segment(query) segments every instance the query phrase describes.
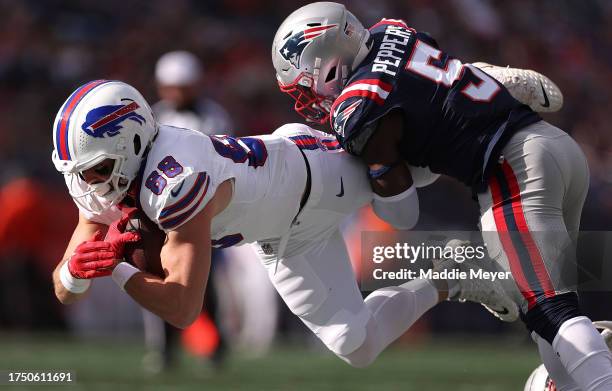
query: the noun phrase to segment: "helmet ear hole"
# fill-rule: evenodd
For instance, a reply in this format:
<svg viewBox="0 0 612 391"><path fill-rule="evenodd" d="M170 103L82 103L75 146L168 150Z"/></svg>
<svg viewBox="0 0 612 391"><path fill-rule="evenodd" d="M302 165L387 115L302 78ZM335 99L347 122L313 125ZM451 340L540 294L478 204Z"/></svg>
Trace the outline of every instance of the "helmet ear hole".
<svg viewBox="0 0 612 391"><path fill-rule="evenodd" d="M139 135L137 134L135 134L133 142L134 146L134 151L135 155L138 155L142 147L141 143L141 139Z"/></svg>
<svg viewBox="0 0 612 391"><path fill-rule="evenodd" d="M325 80L326 83L331 82L329 81L335 80L336 76L336 74L337 66L333 66L328 73Z"/></svg>

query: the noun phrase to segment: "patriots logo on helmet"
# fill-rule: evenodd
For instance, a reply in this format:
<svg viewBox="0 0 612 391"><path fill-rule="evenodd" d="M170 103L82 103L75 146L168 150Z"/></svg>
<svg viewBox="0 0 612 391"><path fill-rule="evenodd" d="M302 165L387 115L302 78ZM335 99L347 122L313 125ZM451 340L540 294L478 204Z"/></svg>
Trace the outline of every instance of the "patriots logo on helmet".
<svg viewBox="0 0 612 391"><path fill-rule="evenodd" d="M300 60L303 50L316 38L320 36L330 29L337 26L337 24L328 25L313 27L297 32L291 36L279 50L280 53L283 58L288 61L298 70L300 66Z"/></svg>
<svg viewBox="0 0 612 391"><path fill-rule="evenodd" d="M134 101L130 99L121 99L127 103L120 105L115 105L101 106L91 110L87 113L85 121L82 126L82 130L90 136L101 138L107 136L112 137L119 134L122 122L129 119L137 122L141 125L146 122L145 118L134 111L141 107Z"/></svg>
<svg viewBox="0 0 612 391"><path fill-rule="evenodd" d="M334 112L334 131L343 138L344 136L344 128L349 118L355 111L362 101L363 100L358 100L343 108L344 102L339 105Z"/></svg>

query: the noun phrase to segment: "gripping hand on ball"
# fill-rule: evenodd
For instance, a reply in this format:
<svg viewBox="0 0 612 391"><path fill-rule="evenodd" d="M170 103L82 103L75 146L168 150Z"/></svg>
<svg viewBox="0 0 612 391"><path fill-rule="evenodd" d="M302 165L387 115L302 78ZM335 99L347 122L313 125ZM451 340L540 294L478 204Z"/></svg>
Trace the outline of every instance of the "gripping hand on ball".
<svg viewBox="0 0 612 391"><path fill-rule="evenodd" d="M73 277L79 279L89 279L106 276L110 275L115 265L120 261L117 253L114 249L112 244L103 240L103 234L98 230L91 239L80 244L76 248L74 253L67 262L68 270Z"/></svg>
<svg viewBox="0 0 612 391"><path fill-rule="evenodd" d="M58 270L57 277L54 273L54 281L59 281L56 285L56 294L62 303L70 303L73 299L72 294L81 295L89 289L92 279L111 275L116 266L123 261L124 247L128 243L140 240L138 233L132 232L123 232L130 216L127 212L122 218L110 226L105 240L102 232L98 230L90 239L81 243L75 248L73 253L68 260L62 263Z"/></svg>
<svg viewBox="0 0 612 391"><path fill-rule="evenodd" d="M137 210L136 208L124 208L122 211L122 217L110 225L105 240L106 242L110 243L117 255L117 259L122 259L124 254L124 248L127 243L136 242L140 240L140 236L137 232L131 231L125 232L127 224L132 217L134 216Z"/></svg>

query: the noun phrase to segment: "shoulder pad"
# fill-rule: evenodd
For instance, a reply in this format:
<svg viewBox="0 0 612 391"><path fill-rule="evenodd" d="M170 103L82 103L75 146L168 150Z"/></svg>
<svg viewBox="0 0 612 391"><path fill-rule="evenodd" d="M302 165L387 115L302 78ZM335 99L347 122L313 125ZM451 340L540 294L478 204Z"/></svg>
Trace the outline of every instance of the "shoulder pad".
<svg viewBox="0 0 612 391"><path fill-rule="evenodd" d="M393 88L391 84L383 81L379 78L371 78L369 79L358 79L347 85L332 106L330 117L331 125L343 147L348 150L346 143L358 136L363 127L378 120L387 110L385 107L385 101Z"/></svg>
<svg viewBox="0 0 612 391"><path fill-rule="evenodd" d="M210 188L211 177L205 172L200 172L189 175L169 188L168 192L158 217L158 224L165 230L171 230L177 228L181 225L189 220L204 208L204 207L212 197L214 193Z"/></svg>
<svg viewBox="0 0 612 391"><path fill-rule="evenodd" d="M418 39L439 50L439 46L437 41L428 33L419 31L418 33L417 31L417 39Z"/></svg>
<svg viewBox="0 0 612 391"><path fill-rule="evenodd" d="M411 29L403 20L399 19L392 19L384 18L369 28L370 32L377 28L383 26L393 25L406 28Z"/></svg>
<svg viewBox="0 0 612 391"><path fill-rule="evenodd" d="M166 232L177 228L189 220L202 210L215 193L212 185L210 176L205 172L192 172L192 173L167 180L167 184L160 195L156 195L144 188L141 190L141 200L142 208L150 219ZM142 192L148 195L143 197Z"/></svg>

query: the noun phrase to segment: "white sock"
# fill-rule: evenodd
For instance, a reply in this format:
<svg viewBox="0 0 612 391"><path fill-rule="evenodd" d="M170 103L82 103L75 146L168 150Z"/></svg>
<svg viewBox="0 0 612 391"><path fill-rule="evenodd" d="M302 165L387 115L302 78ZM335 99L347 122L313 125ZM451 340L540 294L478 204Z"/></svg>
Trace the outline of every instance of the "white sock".
<svg viewBox="0 0 612 391"><path fill-rule="evenodd" d="M566 321L562 324L553 342L552 346L566 370L583 391L612 391L612 355L604 340L588 318L584 316L579 316Z"/></svg>
<svg viewBox="0 0 612 391"><path fill-rule="evenodd" d="M366 333L367 337L362 346L353 352L341 358L356 367L363 367L368 365L392 342L402 335L428 310L438 303L438 291L431 282L427 280L417 279L398 286L382 288L371 293L365 300L366 307L370 310L372 317L367 326Z"/></svg>
<svg viewBox="0 0 612 391"><path fill-rule="evenodd" d="M548 372L551 379L555 382L556 390L559 391L581 391L581 390L568 373L551 346L546 340L542 338L536 333L532 332L532 337L538 346L540 356Z"/></svg>

